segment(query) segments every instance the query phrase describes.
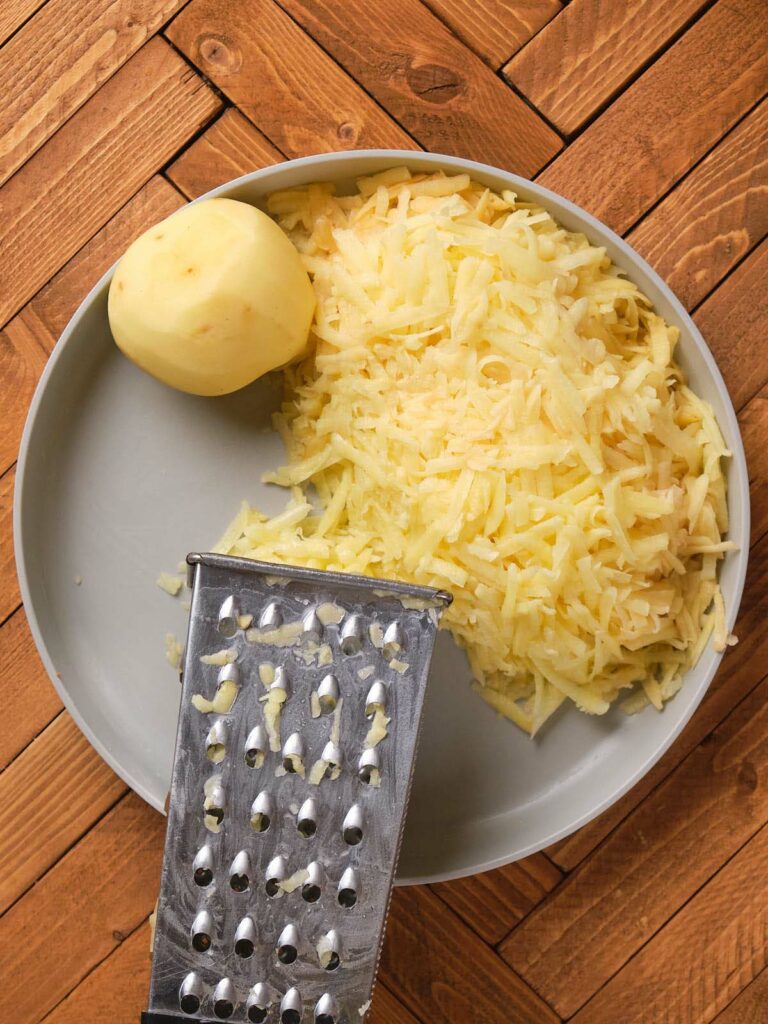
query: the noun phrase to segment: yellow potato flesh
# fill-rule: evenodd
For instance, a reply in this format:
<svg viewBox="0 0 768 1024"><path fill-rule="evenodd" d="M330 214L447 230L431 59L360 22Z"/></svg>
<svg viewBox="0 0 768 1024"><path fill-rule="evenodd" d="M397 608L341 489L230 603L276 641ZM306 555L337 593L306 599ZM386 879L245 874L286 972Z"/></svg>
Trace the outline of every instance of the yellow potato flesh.
<svg viewBox="0 0 768 1024"><path fill-rule="evenodd" d="M189 206L144 233L129 247L116 269L110 288L108 310L113 337L124 354L148 373L172 387L198 395L222 395L241 388L267 372L289 362L304 352L315 303L314 291L296 248L270 217L247 203L226 199L213 199Z"/></svg>

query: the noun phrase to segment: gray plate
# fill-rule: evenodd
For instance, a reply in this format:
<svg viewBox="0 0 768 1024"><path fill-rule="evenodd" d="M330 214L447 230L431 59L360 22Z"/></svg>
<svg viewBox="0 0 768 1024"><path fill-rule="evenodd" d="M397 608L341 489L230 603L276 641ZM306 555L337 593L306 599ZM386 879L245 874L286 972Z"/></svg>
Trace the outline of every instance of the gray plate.
<svg viewBox="0 0 768 1024"><path fill-rule="evenodd" d="M281 385L274 376L223 399L201 399L169 390L142 373L117 352L107 327L106 302L110 272L92 289L63 334L38 385L23 437L17 474L14 528L20 584L33 635L55 687L87 737L128 784L160 810L170 774L179 692L177 678L162 658L164 632L185 633L185 613L153 584L160 568L173 569L188 551L208 549L245 498L273 513L283 506L284 493L259 484L260 473L282 461L281 444L268 425ZM617 800L658 760L694 712L716 670L720 657L708 648L678 694L661 715L651 710L629 719L616 710L597 720L566 709L535 742L496 715L470 691L467 662L444 633L436 646L415 781L398 881L412 883L463 876L523 857L570 833ZM447 156L388 151L327 154L293 161L248 175L211 193L255 202L271 191L325 178L345 187L357 176L402 163L416 170L469 171L478 181L540 201L567 228L583 231L610 254L654 302L659 313L682 330L678 354L696 391L712 404L733 457L728 468L732 537L740 548L725 558L721 578L730 627L735 620L746 570L749 535L748 477L735 414L715 362L693 323L666 285L621 239L583 211L537 185L497 169Z"/></svg>

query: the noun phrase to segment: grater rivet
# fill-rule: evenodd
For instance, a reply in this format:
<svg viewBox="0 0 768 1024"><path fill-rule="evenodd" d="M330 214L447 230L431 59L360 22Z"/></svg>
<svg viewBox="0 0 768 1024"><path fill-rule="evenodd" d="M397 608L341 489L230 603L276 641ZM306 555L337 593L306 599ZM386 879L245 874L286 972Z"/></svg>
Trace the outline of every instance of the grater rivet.
<svg viewBox="0 0 768 1024"><path fill-rule="evenodd" d="M381 778L380 761L378 750L375 748L366 748L360 756L358 763L358 777L365 785L369 785L375 787L379 787Z"/></svg>
<svg viewBox="0 0 768 1024"><path fill-rule="evenodd" d="M233 891L240 893L244 892L249 888L251 871L250 857L247 851L241 850L234 858L230 867L229 876L230 886Z"/></svg>
<svg viewBox="0 0 768 1024"><path fill-rule="evenodd" d="M314 1020L315 1024L336 1024L338 1013L338 1006L335 1000L330 993L324 993L316 1004L314 1012Z"/></svg>
<svg viewBox="0 0 768 1024"><path fill-rule="evenodd" d="M261 982L254 985L249 994L246 1005L246 1011L248 1019L252 1024L262 1024L266 1020L269 1013L269 1008L272 1002L270 991L265 983Z"/></svg>
<svg viewBox="0 0 768 1024"><path fill-rule="evenodd" d="M234 597L230 596L221 605L218 615L218 629L221 635L226 638L230 638L234 637L238 629L238 625L239 609L235 601Z"/></svg>
<svg viewBox="0 0 768 1024"><path fill-rule="evenodd" d="M347 618L342 627L340 635L341 637L340 646L343 654L349 656L357 654L362 650L365 633L361 616L357 614L353 614Z"/></svg>
<svg viewBox="0 0 768 1024"><path fill-rule="evenodd" d="M305 773L304 762L305 752L304 743L301 736L297 731L289 736L284 745L282 753L282 766L285 771L290 774L297 774L303 777Z"/></svg>
<svg viewBox="0 0 768 1024"><path fill-rule="evenodd" d="M318 901L322 893L322 887L323 873L321 865L318 861L313 861L307 867L307 878L303 884L301 894L305 902L314 903Z"/></svg>
<svg viewBox="0 0 768 1024"><path fill-rule="evenodd" d="M258 833L264 833L269 829L274 813L274 803L269 793L265 791L261 791L252 803L250 823L254 831Z"/></svg>
<svg viewBox="0 0 768 1024"><path fill-rule="evenodd" d="M340 905L345 909L350 909L354 907L358 899L359 883L357 873L354 868L348 867L343 873L339 882L337 899Z"/></svg>
<svg viewBox="0 0 768 1024"><path fill-rule="evenodd" d="M251 730L246 740L244 757L247 765L251 768L259 768L263 765L268 747L268 742L265 730L261 725L257 725Z"/></svg>
<svg viewBox="0 0 768 1024"><path fill-rule="evenodd" d="M287 965L293 964L298 959L298 950L300 941L298 932L294 924L287 924L280 934L277 944L277 957L280 963Z"/></svg>
<svg viewBox="0 0 768 1024"><path fill-rule="evenodd" d="M242 958L248 958L253 954L257 939L257 932L253 921L250 916L246 916L240 922L235 932L234 945L235 953Z"/></svg>
<svg viewBox="0 0 768 1024"><path fill-rule="evenodd" d="M354 804L347 813L342 825L342 833L344 841L351 846L356 846L363 840L363 817L361 809L358 804Z"/></svg>
<svg viewBox="0 0 768 1024"><path fill-rule="evenodd" d="M282 625L283 619L277 602L271 601L265 607L259 619L259 629L266 630L277 629Z"/></svg>
<svg viewBox="0 0 768 1024"><path fill-rule="evenodd" d="M317 810L315 802L312 798L308 798L301 806L297 815L297 829L304 838L310 838L315 835L317 828Z"/></svg>
<svg viewBox="0 0 768 1024"><path fill-rule="evenodd" d="M196 1013L199 1009L203 992L202 982L196 972L190 972L184 978L179 991L179 1004L183 1012L190 1014Z"/></svg>
<svg viewBox="0 0 768 1024"><path fill-rule="evenodd" d="M213 725L208 734L206 741L206 754L209 760L216 764L221 763L224 759L226 752L226 747L228 730L226 724L223 720L219 719Z"/></svg>
<svg viewBox="0 0 768 1024"><path fill-rule="evenodd" d="M387 699L385 683L378 681L373 683L366 699L365 710L366 717L371 718L377 710L385 713Z"/></svg>
<svg viewBox="0 0 768 1024"><path fill-rule="evenodd" d="M326 715L332 713L336 708L340 694L338 681L333 674L327 674L321 682L317 692L320 706L321 714Z"/></svg>
<svg viewBox="0 0 768 1024"><path fill-rule="evenodd" d="M320 964L323 969L330 972L339 968L341 962L340 947L340 942L338 932L334 929L332 929L322 936L317 945L317 951Z"/></svg>
<svg viewBox="0 0 768 1024"><path fill-rule="evenodd" d="M320 642L323 631L323 627L321 622L314 609L311 609L305 613L302 622L302 628L305 638L309 641Z"/></svg>
<svg viewBox="0 0 768 1024"><path fill-rule="evenodd" d="M212 850L207 844L198 851L193 862L193 876L195 884L201 887L206 887L212 882L214 873L214 862Z"/></svg>
<svg viewBox="0 0 768 1024"><path fill-rule="evenodd" d="M213 921L210 913L205 910L201 910L196 916L193 922L190 933L191 943L194 950L198 952L207 952L211 947L213 927Z"/></svg>
<svg viewBox="0 0 768 1024"><path fill-rule="evenodd" d="M393 622L387 628L384 633L383 654L384 658L388 661L396 657L399 652L403 649L404 641L401 627L398 622Z"/></svg>
<svg viewBox="0 0 768 1024"><path fill-rule="evenodd" d="M281 1002L280 1009L280 1024L301 1024L302 1008L302 1003L300 995L297 988L293 987L286 992Z"/></svg>
<svg viewBox="0 0 768 1024"><path fill-rule="evenodd" d="M214 1014L221 1019L226 1019L233 1015L236 998L234 987L229 978L223 978L216 986L213 995L213 1004Z"/></svg>
<svg viewBox="0 0 768 1024"><path fill-rule="evenodd" d="M277 854L269 863L266 870L265 889L268 896L272 898L277 898L283 895L283 891L280 884L287 876L286 864L283 856Z"/></svg>

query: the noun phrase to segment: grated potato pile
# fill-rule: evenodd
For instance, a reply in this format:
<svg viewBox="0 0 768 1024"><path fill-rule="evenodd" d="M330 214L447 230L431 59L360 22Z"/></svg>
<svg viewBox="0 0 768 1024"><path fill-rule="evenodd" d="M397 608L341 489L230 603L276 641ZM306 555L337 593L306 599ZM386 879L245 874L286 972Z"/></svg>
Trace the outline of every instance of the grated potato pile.
<svg viewBox="0 0 768 1024"><path fill-rule="evenodd" d="M442 620L468 653L478 691L493 707L533 734L566 699L587 713L603 714L623 691L631 690L624 708L663 707L711 638L717 650L728 642L717 564L728 549L726 491L720 460L728 454L710 407L691 392L672 356L678 332L653 313L647 300L585 236L563 230L546 211L507 192L497 195L462 176L418 175L397 168L358 182L358 194L338 198L326 183L271 195L268 208L302 253L316 291L315 351L286 372L287 397L276 422L287 446L288 464L265 479L292 489L285 512L271 519L245 505L216 549L230 554L411 581L449 590L455 599Z"/></svg>

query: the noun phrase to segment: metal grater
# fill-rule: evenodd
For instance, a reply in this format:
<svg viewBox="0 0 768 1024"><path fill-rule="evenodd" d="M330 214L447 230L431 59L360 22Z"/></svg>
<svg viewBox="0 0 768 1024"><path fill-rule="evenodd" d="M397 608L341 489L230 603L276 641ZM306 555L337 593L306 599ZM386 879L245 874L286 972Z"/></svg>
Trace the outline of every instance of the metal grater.
<svg viewBox="0 0 768 1024"><path fill-rule="evenodd" d="M182 677L182 691L155 936L149 1006L142 1024L161 1024L188 1019L279 1024L361 1024L370 1005L409 794L428 670L439 616L452 598L443 592L407 584L207 554L188 556L192 602Z"/></svg>

